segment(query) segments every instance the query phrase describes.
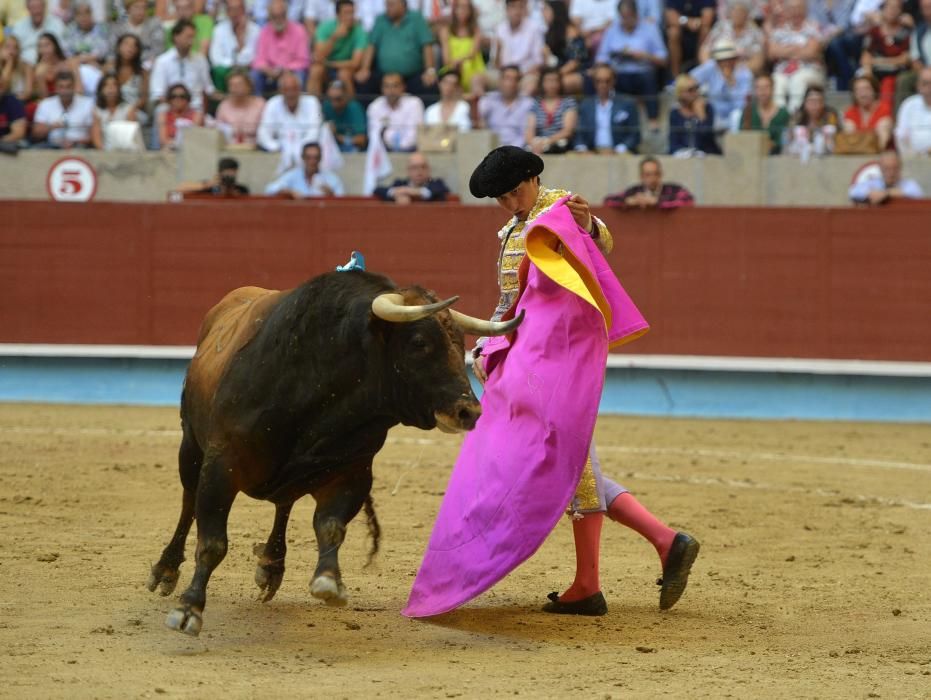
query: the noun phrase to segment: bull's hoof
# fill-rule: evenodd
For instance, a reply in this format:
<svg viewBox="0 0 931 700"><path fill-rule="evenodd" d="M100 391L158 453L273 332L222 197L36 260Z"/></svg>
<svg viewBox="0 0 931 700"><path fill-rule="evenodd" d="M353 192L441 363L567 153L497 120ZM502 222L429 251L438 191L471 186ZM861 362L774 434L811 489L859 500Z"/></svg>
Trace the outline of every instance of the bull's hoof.
<svg viewBox="0 0 931 700"><path fill-rule="evenodd" d="M202 612L196 609L187 607L180 607L173 610L169 613L166 619L166 626L170 629L192 636L198 636L202 628L203 623Z"/></svg>
<svg viewBox="0 0 931 700"><path fill-rule="evenodd" d="M322 575L313 580L311 587L311 594L316 598L323 600L328 606L337 607L343 607L347 605L348 601L348 597L345 586L340 582L329 576Z"/></svg>
<svg viewBox="0 0 931 700"><path fill-rule="evenodd" d="M262 598L262 602L268 602L273 599L282 582L284 571L283 567L273 567L275 566L260 563L256 568L255 575L255 581L258 587L265 593Z"/></svg>
<svg viewBox="0 0 931 700"><path fill-rule="evenodd" d="M168 596L175 590L179 577L179 570L170 568L161 563L153 564L146 586L149 591L153 592L160 586L160 595L164 596Z"/></svg>

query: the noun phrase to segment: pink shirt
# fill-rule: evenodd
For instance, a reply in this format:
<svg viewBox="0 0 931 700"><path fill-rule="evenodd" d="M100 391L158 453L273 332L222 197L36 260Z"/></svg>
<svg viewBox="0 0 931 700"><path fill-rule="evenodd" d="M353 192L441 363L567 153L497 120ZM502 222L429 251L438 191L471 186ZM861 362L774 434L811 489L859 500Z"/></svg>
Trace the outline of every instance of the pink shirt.
<svg viewBox="0 0 931 700"><path fill-rule="evenodd" d="M265 100L260 97L252 96L245 107L236 107L230 99L224 99L219 106L215 116L219 128L226 136L229 143L240 144L244 143L252 145L256 145L256 134L265 104Z"/></svg>
<svg viewBox="0 0 931 700"><path fill-rule="evenodd" d="M281 68L297 71L307 69L310 63L309 43L306 31L302 25L289 20L284 31L279 35L270 23L265 25L260 32L252 67L256 69Z"/></svg>

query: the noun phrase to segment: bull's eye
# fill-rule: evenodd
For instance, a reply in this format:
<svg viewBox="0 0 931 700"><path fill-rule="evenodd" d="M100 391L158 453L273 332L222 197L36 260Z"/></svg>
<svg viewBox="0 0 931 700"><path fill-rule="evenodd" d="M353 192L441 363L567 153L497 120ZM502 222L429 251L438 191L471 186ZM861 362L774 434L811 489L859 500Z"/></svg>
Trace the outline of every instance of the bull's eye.
<svg viewBox="0 0 931 700"><path fill-rule="evenodd" d="M428 354L431 348L430 344L424 336L416 333L415 335L411 337L410 344L413 350L422 354Z"/></svg>

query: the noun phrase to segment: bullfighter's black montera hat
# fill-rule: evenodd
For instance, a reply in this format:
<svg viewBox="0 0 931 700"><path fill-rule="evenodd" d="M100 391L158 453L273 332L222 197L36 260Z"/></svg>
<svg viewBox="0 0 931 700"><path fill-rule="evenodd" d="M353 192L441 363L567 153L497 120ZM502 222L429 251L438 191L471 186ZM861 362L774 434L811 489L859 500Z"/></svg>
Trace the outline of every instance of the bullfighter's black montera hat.
<svg viewBox="0 0 931 700"><path fill-rule="evenodd" d="M544 168L543 160L537 155L514 146L501 146L489 152L473 172L469 185L471 194L477 198L498 197L514 189L523 181L540 174Z"/></svg>

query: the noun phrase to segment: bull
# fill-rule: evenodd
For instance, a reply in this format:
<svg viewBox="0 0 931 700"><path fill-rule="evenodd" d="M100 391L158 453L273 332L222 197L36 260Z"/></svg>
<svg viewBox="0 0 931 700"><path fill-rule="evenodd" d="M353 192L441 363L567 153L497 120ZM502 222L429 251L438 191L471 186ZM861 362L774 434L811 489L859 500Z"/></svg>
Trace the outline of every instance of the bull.
<svg viewBox="0 0 931 700"><path fill-rule="evenodd" d="M362 271L325 273L290 291L273 291L250 286L233 291L208 313L200 329L196 353L187 370L181 400L182 435L178 461L183 492L181 514L173 536L151 571L146 587L167 597L175 590L190 527L197 520L195 569L191 583L165 621L169 628L195 636L201 631L209 577L228 552L227 519L234 500L240 492L275 504L274 522L266 543L256 548L258 559L255 579L267 602L276 594L285 573L286 529L293 504L308 493L317 501L313 520L319 559L311 582L311 595L333 606L346 605L347 597L337 558L348 524L364 507L373 542L370 557L377 552L380 532L371 499L372 461L384 444L389 429L399 423L427 430L466 431L475 427L481 411L466 374L463 334L500 335L514 331L523 319L495 323L469 317L450 308L459 297L441 301L431 292L417 286L399 289L386 277Z"/></svg>

